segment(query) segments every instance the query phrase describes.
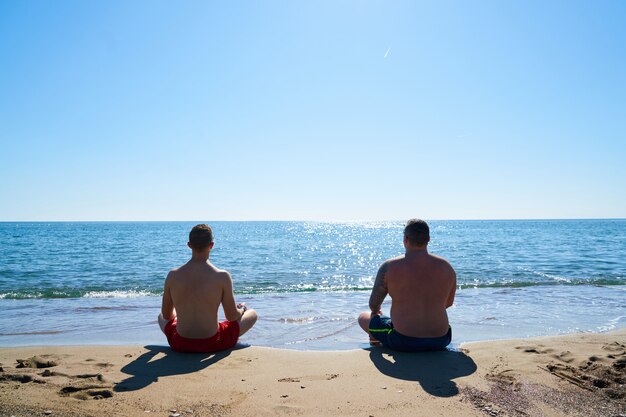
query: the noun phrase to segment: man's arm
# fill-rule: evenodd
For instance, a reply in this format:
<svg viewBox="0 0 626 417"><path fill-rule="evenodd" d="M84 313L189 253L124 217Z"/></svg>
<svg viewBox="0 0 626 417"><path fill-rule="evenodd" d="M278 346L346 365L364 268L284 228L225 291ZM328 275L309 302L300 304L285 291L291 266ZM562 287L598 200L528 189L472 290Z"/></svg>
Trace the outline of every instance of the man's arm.
<svg viewBox="0 0 626 417"><path fill-rule="evenodd" d="M170 271L165 281L163 294L162 301L162 305L161 314L165 320L169 321L175 318L175 314L173 301L171 295L170 287L172 278L172 272Z"/></svg>
<svg viewBox="0 0 626 417"><path fill-rule="evenodd" d="M382 304L385 298L388 293L385 276L388 268L388 263L386 262L381 265L378 271L372 290L369 301L369 305L372 312L376 314L380 312Z"/></svg>
<svg viewBox="0 0 626 417"><path fill-rule="evenodd" d="M239 309L236 304L234 294L232 278L228 272L225 272L224 285L222 295L222 306L226 319L230 321L237 321L241 319L243 315L243 309Z"/></svg>
<svg viewBox="0 0 626 417"><path fill-rule="evenodd" d="M452 285L446 304L446 308L447 308L453 305L454 301L457 283L456 278L456 274L454 270L451 266L450 266L453 279L452 280Z"/></svg>

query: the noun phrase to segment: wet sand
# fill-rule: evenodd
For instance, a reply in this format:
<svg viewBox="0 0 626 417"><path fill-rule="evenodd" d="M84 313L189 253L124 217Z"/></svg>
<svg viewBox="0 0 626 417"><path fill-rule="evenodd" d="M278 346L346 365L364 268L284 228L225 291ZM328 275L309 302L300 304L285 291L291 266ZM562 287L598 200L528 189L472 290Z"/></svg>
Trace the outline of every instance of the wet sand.
<svg viewBox="0 0 626 417"><path fill-rule="evenodd" d="M413 354L397 353L378 348L344 351L301 351L254 347L240 347L232 351L215 354L178 354L163 346L92 346L0 348L0 415L6 416L182 416L381 416L626 416L626 328L615 332L596 334L591 333L541 338L463 344L460 351Z"/></svg>

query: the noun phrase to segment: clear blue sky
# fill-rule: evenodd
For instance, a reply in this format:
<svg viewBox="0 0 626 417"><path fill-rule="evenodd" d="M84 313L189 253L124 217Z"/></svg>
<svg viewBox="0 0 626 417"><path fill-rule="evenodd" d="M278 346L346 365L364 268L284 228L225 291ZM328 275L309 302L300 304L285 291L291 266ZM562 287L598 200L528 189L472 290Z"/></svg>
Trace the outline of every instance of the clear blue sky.
<svg viewBox="0 0 626 417"><path fill-rule="evenodd" d="M240 220L281 219L312 220L538 218L626 217L626 1L475 1L469 2L267 1L263 2L81 1L4 1L0 2L0 220Z"/></svg>

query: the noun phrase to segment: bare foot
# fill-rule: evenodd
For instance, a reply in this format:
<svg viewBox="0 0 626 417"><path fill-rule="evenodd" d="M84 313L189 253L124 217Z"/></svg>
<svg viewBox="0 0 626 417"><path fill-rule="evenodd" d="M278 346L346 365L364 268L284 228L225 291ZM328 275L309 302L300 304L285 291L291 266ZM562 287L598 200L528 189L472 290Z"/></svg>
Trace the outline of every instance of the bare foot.
<svg viewBox="0 0 626 417"><path fill-rule="evenodd" d="M378 346L378 347L382 346L382 344L379 340L370 337L369 342L371 347L372 346Z"/></svg>

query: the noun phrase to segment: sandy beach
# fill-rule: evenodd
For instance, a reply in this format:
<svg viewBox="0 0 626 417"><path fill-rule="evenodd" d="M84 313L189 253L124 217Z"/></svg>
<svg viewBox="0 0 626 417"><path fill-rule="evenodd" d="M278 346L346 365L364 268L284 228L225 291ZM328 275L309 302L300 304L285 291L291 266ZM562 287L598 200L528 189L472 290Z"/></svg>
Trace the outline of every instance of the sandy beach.
<svg viewBox="0 0 626 417"><path fill-rule="evenodd" d="M217 354L177 354L162 346L90 346L6 348L0 350L0 415L5 416L49 415L54 416L271 416L282 415L327 416L347 415L352 416L615 416L626 415L626 328L615 332L596 334L587 333L543 338L473 343L466 344L458 351L411 354L396 353L379 348L332 352L284 350L251 346Z"/></svg>

